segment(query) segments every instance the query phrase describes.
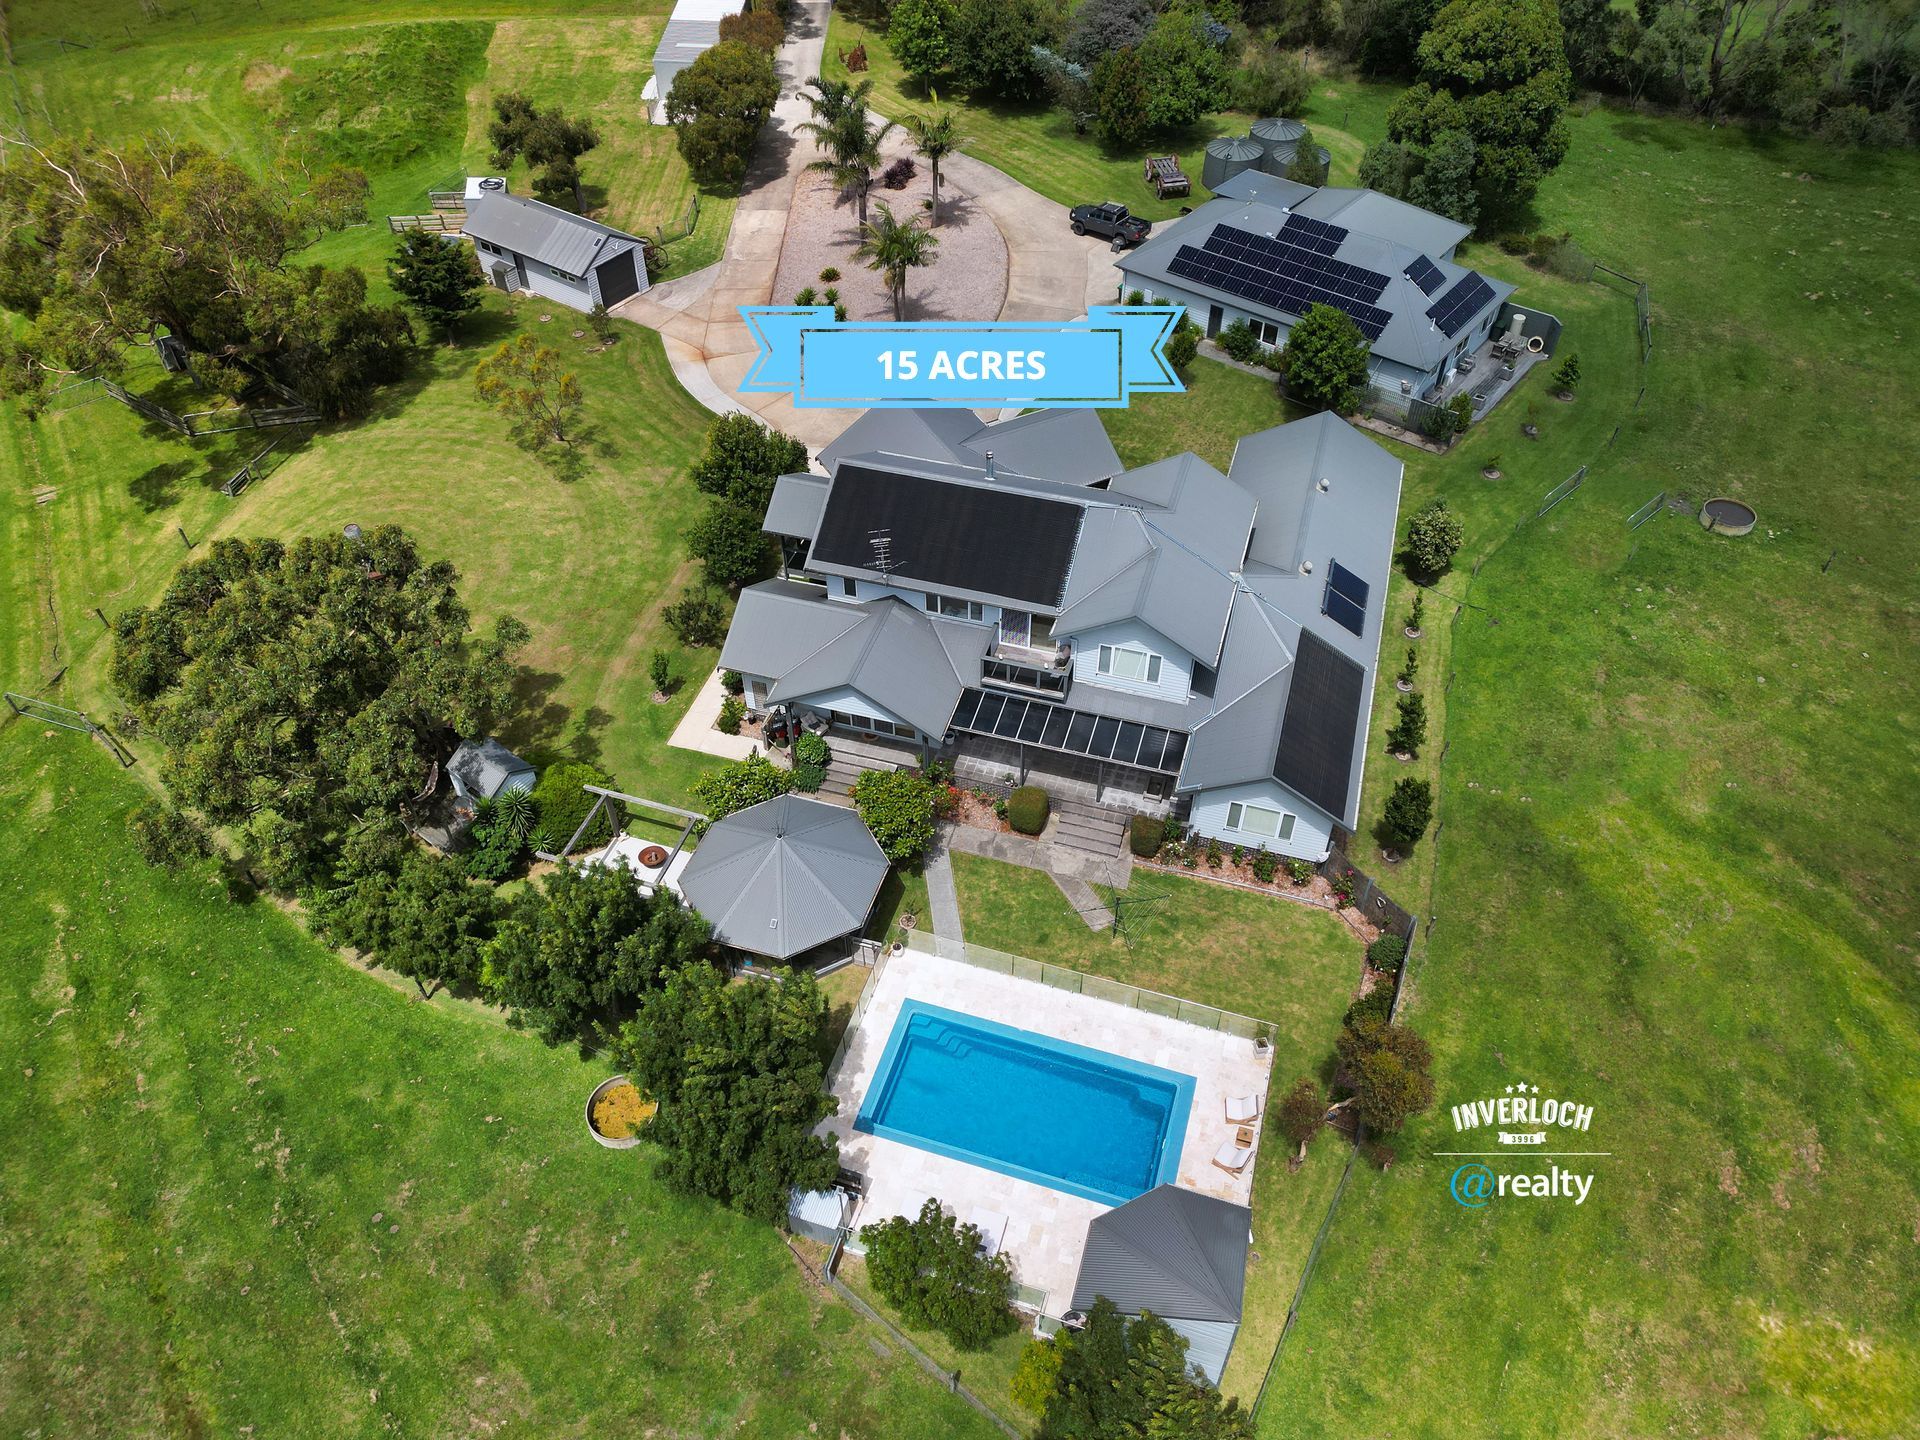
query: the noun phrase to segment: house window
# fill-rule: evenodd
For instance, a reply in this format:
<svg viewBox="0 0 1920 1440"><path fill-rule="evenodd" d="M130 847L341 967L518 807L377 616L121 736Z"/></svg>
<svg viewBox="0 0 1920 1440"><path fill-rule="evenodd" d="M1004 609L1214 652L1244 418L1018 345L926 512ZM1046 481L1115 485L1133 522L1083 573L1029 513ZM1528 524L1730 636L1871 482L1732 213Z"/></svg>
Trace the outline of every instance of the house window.
<svg viewBox="0 0 1920 1440"><path fill-rule="evenodd" d="M1270 839L1289 840L1294 831L1295 815L1271 807L1241 802L1233 802L1228 805L1227 828Z"/></svg>
<svg viewBox="0 0 1920 1440"><path fill-rule="evenodd" d="M489 242L482 240L477 240L476 243L481 250L490 254L495 254L499 253L495 246Z"/></svg>
<svg viewBox="0 0 1920 1440"><path fill-rule="evenodd" d="M1280 326L1274 322L1252 318L1249 322L1255 336L1266 346L1277 346L1282 343L1283 335Z"/></svg>
<svg viewBox="0 0 1920 1440"><path fill-rule="evenodd" d="M857 594L856 580L849 577L841 577L842 593L843 597L854 598Z"/></svg>
<svg viewBox="0 0 1920 1440"><path fill-rule="evenodd" d="M986 621L986 607L980 602L930 594L926 595L926 607L929 612L952 618L981 623Z"/></svg>
<svg viewBox="0 0 1920 1440"><path fill-rule="evenodd" d="M1099 674L1113 678L1157 684L1161 676L1162 657L1139 647L1104 645L1099 647L1097 669Z"/></svg>

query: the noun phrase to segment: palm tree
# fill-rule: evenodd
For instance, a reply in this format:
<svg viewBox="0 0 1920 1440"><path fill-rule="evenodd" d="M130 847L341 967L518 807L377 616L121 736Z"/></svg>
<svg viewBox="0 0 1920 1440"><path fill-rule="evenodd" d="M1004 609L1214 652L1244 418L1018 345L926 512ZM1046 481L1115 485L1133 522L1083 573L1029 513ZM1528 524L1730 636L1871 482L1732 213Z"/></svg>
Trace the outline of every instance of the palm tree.
<svg viewBox="0 0 1920 1440"><path fill-rule="evenodd" d="M862 222L862 243L855 254L868 259L868 268L882 273L893 300L896 321L903 320L907 276L910 269L931 264L939 242L938 237L909 220L904 222L895 217L889 205L884 201L879 203L877 217L870 223Z"/></svg>
<svg viewBox="0 0 1920 1440"><path fill-rule="evenodd" d="M864 81L847 94L845 105L833 119L804 122L798 128L813 137L825 154L806 168L827 173L843 193L852 194L858 202L858 223L864 227L868 217L868 196L881 159L879 144L895 127L894 121L875 126L864 104L864 91L872 82Z"/></svg>
<svg viewBox="0 0 1920 1440"><path fill-rule="evenodd" d="M931 216L933 225L937 227L939 214L940 172L941 160L958 150L961 138L955 114L949 110L941 110L930 114L911 117L907 123L913 136L916 150L929 163L932 186Z"/></svg>
<svg viewBox="0 0 1920 1440"><path fill-rule="evenodd" d="M804 94L816 122L829 125L851 111L864 111L874 83L871 77L857 82L829 80L818 75L808 83L818 94Z"/></svg>

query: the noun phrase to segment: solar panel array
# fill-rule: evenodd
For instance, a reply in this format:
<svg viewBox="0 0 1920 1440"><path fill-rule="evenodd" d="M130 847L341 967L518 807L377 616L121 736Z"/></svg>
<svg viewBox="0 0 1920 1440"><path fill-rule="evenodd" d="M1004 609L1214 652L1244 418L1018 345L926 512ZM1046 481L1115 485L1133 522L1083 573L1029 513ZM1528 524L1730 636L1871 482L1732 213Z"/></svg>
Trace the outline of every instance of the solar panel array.
<svg viewBox="0 0 1920 1440"><path fill-rule="evenodd" d="M1227 225L1216 225L1203 246L1182 245L1167 267L1174 274L1288 314L1301 315L1313 304L1329 305L1349 315L1371 342L1378 339L1393 315L1376 304L1389 282L1389 276L1332 258L1348 232L1343 228L1300 216L1290 216L1276 236L1268 236Z"/></svg>
<svg viewBox="0 0 1920 1440"><path fill-rule="evenodd" d="M1467 322L1494 295L1491 285L1475 272L1468 272L1426 310L1426 315L1451 339Z"/></svg>
<svg viewBox="0 0 1920 1440"><path fill-rule="evenodd" d="M1050 749L1177 775L1189 738L1183 733L996 692L971 689L964 691L951 723L954 729L993 736Z"/></svg>
<svg viewBox="0 0 1920 1440"><path fill-rule="evenodd" d="M1421 255L1415 257L1404 272L1426 295L1431 296L1444 284L1444 275L1428 257Z"/></svg>
<svg viewBox="0 0 1920 1440"><path fill-rule="evenodd" d="M1337 818L1344 815L1351 776L1357 729L1366 691L1364 670L1310 631L1301 631L1273 771L1273 776Z"/></svg>
<svg viewBox="0 0 1920 1440"><path fill-rule="evenodd" d="M1357 636L1363 636L1365 625L1365 609L1370 590L1369 583L1335 561L1330 561L1322 608L1324 614Z"/></svg>

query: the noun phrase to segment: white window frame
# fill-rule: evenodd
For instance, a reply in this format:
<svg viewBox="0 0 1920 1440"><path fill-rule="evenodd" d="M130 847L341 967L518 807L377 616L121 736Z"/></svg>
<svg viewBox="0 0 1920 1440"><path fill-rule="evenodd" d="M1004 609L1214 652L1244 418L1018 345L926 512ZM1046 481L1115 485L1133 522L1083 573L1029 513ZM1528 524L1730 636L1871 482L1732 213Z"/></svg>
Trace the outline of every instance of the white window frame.
<svg viewBox="0 0 1920 1440"><path fill-rule="evenodd" d="M1106 678L1157 685L1160 681L1163 665L1162 656L1141 646L1129 644L1121 645L1101 644L1095 661L1097 673ZM1140 666L1139 674L1126 674L1114 668L1116 659L1122 655L1139 658Z"/></svg>
<svg viewBox="0 0 1920 1440"><path fill-rule="evenodd" d="M1278 808L1253 802L1234 801L1228 804L1226 828L1265 839L1284 841L1292 839L1296 816ZM1274 827L1271 831L1246 823L1256 816L1273 816Z"/></svg>
<svg viewBox="0 0 1920 1440"><path fill-rule="evenodd" d="M1284 336L1279 325L1275 322L1257 318L1251 318L1249 323L1256 337L1261 343L1270 347L1277 347L1283 343Z"/></svg>
<svg viewBox="0 0 1920 1440"><path fill-rule="evenodd" d="M987 623L986 607L983 602L936 595L930 592L925 597L927 611L944 617L974 623Z"/></svg>

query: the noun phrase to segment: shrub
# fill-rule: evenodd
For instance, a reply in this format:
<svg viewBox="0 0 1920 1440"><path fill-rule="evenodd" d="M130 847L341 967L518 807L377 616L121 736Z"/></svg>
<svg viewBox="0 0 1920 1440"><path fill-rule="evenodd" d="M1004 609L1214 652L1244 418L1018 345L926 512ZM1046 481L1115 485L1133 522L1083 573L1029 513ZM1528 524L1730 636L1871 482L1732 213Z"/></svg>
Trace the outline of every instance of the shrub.
<svg viewBox="0 0 1920 1440"><path fill-rule="evenodd" d="M724 603L718 592L707 584L694 584L684 589L678 599L663 610L663 617L670 629L683 644L697 648L717 647L725 638L727 617Z"/></svg>
<svg viewBox="0 0 1920 1440"><path fill-rule="evenodd" d="M1219 842L1215 839L1209 837L1206 848L1206 861L1210 868L1217 869L1222 865L1223 855Z"/></svg>
<svg viewBox="0 0 1920 1440"><path fill-rule="evenodd" d="M831 760L831 751L828 743L822 736L810 733L803 733L795 739L792 749L795 765L805 764L824 768Z"/></svg>
<svg viewBox="0 0 1920 1440"><path fill-rule="evenodd" d="M650 657L649 668L649 677L657 694L667 694L672 682L670 657L664 652L656 652Z"/></svg>
<svg viewBox="0 0 1920 1440"><path fill-rule="evenodd" d="M837 267L829 266L821 271L818 278L823 283L831 284L841 278L841 272Z"/></svg>
<svg viewBox="0 0 1920 1440"><path fill-rule="evenodd" d="M1290 330L1285 343L1286 384L1289 396L1311 409L1345 414L1356 406L1369 381L1369 342L1354 320L1343 312L1325 304L1312 304Z"/></svg>
<svg viewBox="0 0 1920 1440"><path fill-rule="evenodd" d="M1050 809L1050 800L1045 790L1035 786L1021 786L1013 791L1009 798L1006 818L1010 827L1017 832L1026 835L1037 835L1044 829Z"/></svg>
<svg viewBox="0 0 1920 1440"><path fill-rule="evenodd" d="M1286 860L1286 868L1292 883L1298 886L1305 886L1311 879L1314 872L1314 865L1305 859L1296 857Z"/></svg>
<svg viewBox="0 0 1920 1440"><path fill-rule="evenodd" d="M857 809L888 859L897 864L911 865L919 860L935 840L935 786L928 780L905 771L865 771L858 778L851 792Z"/></svg>
<svg viewBox="0 0 1920 1440"><path fill-rule="evenodd" d="M726 669L721 672L721 683L724 690L730 695L739 696L744 693L744 679L738 670Z"/></svg>
<svg viewBox="0 0 1920 1440"><path fill-rule="evenodd" d="M591 784L603 788L613 788L612 776L583 761L570 761L548 767L542 772L532 793L538 828L554 839L552 846L543 847L556 854L558 846L568 843L592 809L596 798L581 787ZM608 843L626 818L618 801L607 800L589 831L581 837L581 846L596 847Z"/></svg>
<svg viewBox="0 0 1920 1440"><path fill-rule="evenodd" d="M1396 972L1404 960L1406 952L1406 939L1397 933L1387 932L1377 937L1367 948L1367 962L1375 969L1389 973Z"/></svg>
<svg viewBox="0 0 1920 1440"><path fill-rule="evenodd" d="M1318 1085L1311 1078L1303 1076L1296 1081L1281 1101L1278 1113L1279 1128L1290 1144L1296 1147L1304 1146L1319 1132L1324 1121L1325 1103Z"/></svg>
<svg viewBox="0 0 1920 1440"><path fill-rule="evenodd" d="M1144 815L1136 815L1131 818L1129 829L1129 846L1133 854L1142 858L1152 858L1158 854L1166 836L1166 826L1164 820Z"/></svg>
<svg viewBox="0 0 1920 1440"><path fill-rule="evenodd" d="M811 794L820 790L825 781L826 771L823 766L807 763L796 763L791 772L792 788L797 791Z"/></svg>
<svg viewBox="0 0 1920 1440"><path fill-rule="evenodd" d="M1231 863L1236 866L1240 865L1243 861L1244 855L1243 847L1236 843L1232 848L1230 855Z"/></svg>
<svg viewBox="0 0 1920 1440"><path fill-rule="evenodd" d="M1013 1283L1010 1259L1005 1254L983 1255L978 1230L948 1217L937 1199L928 1198L915 1219L897 1216L862 1229L861 1237L867 1248L867 1272L875 1288L910 1325L936 1328L961 1349L977 1350L1019 1326L1012 1309Z"/></svg>
<svg viewBox="0 0 1920 1440"><path fill-rule="evenodd" d="M127 825L137 851L149 865L170 869L179 869L212 853L211 842L203 826L182 809L149 800L128 813Z"/></svg>
<svg viewBox="0 0 1920 1440"><path fill-rule="evenodd" d="M1393 752L1417 755L1425 739L1427 720L1424 698L1416 691L1399 696L1397 703L1396 719L1387 736L1387 744Z"/></svg>
<svg viewBox="0 0 1920 1440"><path fill-rule="evenodd" d="M1330 878L1330 882L1338 908L1344 908L1352 904L1354 889L1354 872L1349 869L1340 871Z"/></svg>
<svg viewBox="0 0 1920 1440"><path fill-rule="evenodd" d="M1010 1396L1021 1408L1037 1415L1042 1413L1055 1392L1062 1359L1061 1349L1050 1340L1037 1338L1027 1341L1010 1387Z"/></svg>
<svg viewBox="0 0 1920 1440"><path fill-rule="evenodd" d="M1343 1017L1343 1025L1350 1029L1363 1029L1368 1023L1385 1024L1391 1014L1393 998L1393 986L1376 984L1371 990L1351 1002Z"/></svg>
<svg viewBox="0 0 1920 1440"><path fill-rule="evenodd" d="M1407 624L1410 629L1417 631L1421 631L1424 608L1424 592L1416 591L1413 604L1410 610Z"/></svg>
<svg viewBox="0 0 1920 1440"><path fill-rule="evenodd" d="M1250 862L1251 869L1256 879L1262 883L1268 883L1273 880L1278 864L1278 858L1262 847L1257 848Z"/></svg>
<svg viewBox="0 0 1920 1440"><path fill-rule="evenodd" d="M1262 349L1261 343L1248 323L1243 320L1236 320L1218 332L1216 342L1222 351L1230 358L1243 363L1253 363L1257 361Z"/></svg>
<svg viewBox="0 0 1920 1440"><path fill-rule="evenodd" d="M1409 1117L1428 1108L1434 1099L1430 1049L1422 1038L1409 1028L1371 1019L1348 1024L1336 1043L1346 1074L1355 1092L1358 1116L1371 1131L1396 1132Z"/></svg>
<svg viewBox="0 0 1920 1440"><path fill-rule="evenodd" d="M1392 844L1410 848L1424 835L1431 821L1432 809L1432 793L1430 781L1405 776L1396 783L1385 804L1381 823L1382 837Z"/></svg>
<svg viewBox="0 0 1920 1440"><path fill-rule="evenodd" d="M723 734L735 735L739 733L747 713L747 708L743 698L736 695L728 695L722 701L715 727Z"/></svg>
<svg viewBox="0 0 1920 1440"><path fill-rule="evenodd" d="M796 306L814 306L818 300L817 293L813 286L805 286L795 294L793 302Z"/></svg>
<svg viewBox="0 0 1920 1440"><path fill-rule="evenodd" d="M1418 653L1416 647L1409 645L1406 650L1404 664L1397 678L1411 684L1418 672Z"/></svg>
<svg viewBox="0 0 1920 1440"><path fill-rule="evenodd" d="M1555 371L1552 378L1557 389L1563 392L1572 393L1579 383L1581 372L1577 352L1569 354Z"/></svg>
<svg viewBox="0 0 1920 1440"><path fill-rule="evenodd" d="M1201 332L1198 326L1184 321L1176 329L1163 348L1164 356L1177 373L1185 374L1197 356Z"/></svg>
<svg viewBox="0 0 1920 1440"><path fill-rule="evenodd" d="M911 158L902 156L890 163L881 174L881 182L887 189L902 190L917 172L917 166Z"/></svg>
<svg viewBox="0 0 1920 1440"><path fill-rule="evenodd" d="M1406 541L1406 555L1409 567L1416 577L1430 580L1446 572L1463 542L1463 530L1460 520L1450 511L1444 498L1436 498L1416 513L1409 525Z"/></svg>
<svg viewBox="0 0 1920 1440"><path fill-rule="evenodd" d="M1148 302L1144 291L1135 289L1126 293L1125 304L1129 306L1143 306Z"/></svg>
<svg viewBox="0 0 1920 1440"><path fill-rule="evenodd" d="M696 778L688 789L701 808L713 820L787 793L791 783L789 773L775 765L763 755L756 754L716 770L707 772Z"/></svg>

